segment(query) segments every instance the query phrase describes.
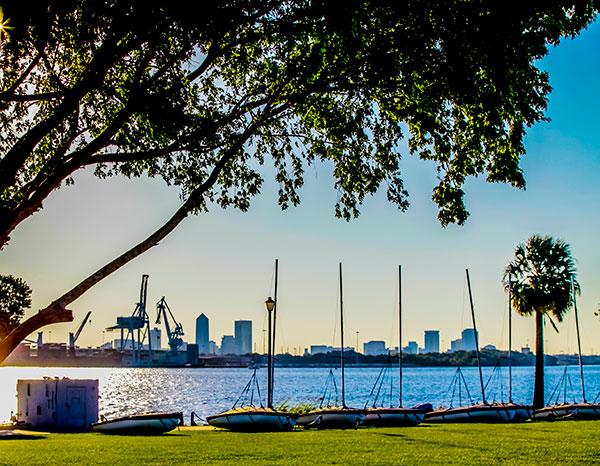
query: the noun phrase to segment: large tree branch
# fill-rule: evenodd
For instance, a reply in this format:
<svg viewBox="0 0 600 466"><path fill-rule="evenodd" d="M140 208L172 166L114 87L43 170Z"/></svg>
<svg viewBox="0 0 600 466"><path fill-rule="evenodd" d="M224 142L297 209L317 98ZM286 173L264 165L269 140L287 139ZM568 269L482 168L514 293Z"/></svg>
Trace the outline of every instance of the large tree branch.
<svg viewBox="0 0 600 466"><path fill-rule="evenodd" d="M116 46L109 42L105 42L98 50L97 54L90 64L87 72L81 80L67 92L61 102L48 117L38 123L16 142L0 161L0 194L15 182L17 174L37 144L54 129L78 107L81 98L101 83L111 66L130 50L136 44L132 43Z"/></svg>
<svg viewBox="0 0 600 466"><path fill-rule="evenodd" d="M14 82L10 88L0 94L0 95L4 95L9 96L15 93L18 88L27 78L33 70L38 64L42 57L42 53L38 51L38 53L24 71L18 79Z"/></svg>
<svg viewBox="0 0 600 466"><path fill-rule="evenodd" d="M4 361L17 346L30 334L45 326L56 323L71 322L73 319L72 311L65 308L65 305L59 302L54 302L49 306L32 316L22 323L0 342L0 362Z"/></svg>
<svg viewBox="0 0 600 466"><path fill-rule="evenodd" d="M185 202L165 224L144 240L98 270L18 327L0 342L0 362L7 358L17 345L28 335L48 324L73 321L72 313L65 308L99 282L137 257L156 245L178 226L190 213L193 209L199 206L203 196L217 181L222 171L241 149L248 139L253 135L260 124L258 121L253 121L218 161L205 181L192 191Z"/></svg>

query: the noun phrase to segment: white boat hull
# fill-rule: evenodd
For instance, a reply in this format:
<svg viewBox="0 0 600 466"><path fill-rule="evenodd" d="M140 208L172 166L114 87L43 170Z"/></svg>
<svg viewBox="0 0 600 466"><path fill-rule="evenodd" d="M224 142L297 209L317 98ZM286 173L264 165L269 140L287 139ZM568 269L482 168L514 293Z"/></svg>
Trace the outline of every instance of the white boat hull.
<svg viewBox="0 0 600 466"><path fill-rule="evenodd" d="M93 430L100 433L110 434L131 435L156 435L168 432L178 427L182 421L182 413L150 413L140 415L128 416L100 422L92 425Z"/></svg>
<svg viewBox="0 0 600 466"><path fill-rule="evenodd" d="M600 420L600 404L582 403L574 403L572 404L554 405L543 408L534 412L533 417L536 420L545 420L549 421L560 420Z"/></svg>
<svg viewBox="0 0 600 466"><path fill-rule="evenodd" d="M367 409L363 424L370 426L391 426L415 426L421 423L425 417L426 411L422 410L399 408L373 408L371 409Z"/></svg>
<svg viewBox="0 0 600 466"><path fill-rule="evenodd" d="M364 411L355 409L345 408L341 408L336 410L316 410L300 416L296 420L297 424L306 428L329 429L356 429L362 422L364 418Z"/></svg>
<svg viewBox="0 0 600 466"><path fill-rule="evenodd" d="M296 423L290 414L273 411L247 411L249 412L229 413L223 413L216 415L207 417L207 421L211 426L236 431L256 432L260 431L264 432L273 431L291 431Z"/></svg>
<svg viewBox="0 0 600 466"><path fill-rule="evenodd" d="M463 422L500 423L523 422L531 417L531 409L526 406L506 404L508 405L501 404L499 405L479 405L464 407L446 409L433 411L425 415L425 422Z"/></svg>

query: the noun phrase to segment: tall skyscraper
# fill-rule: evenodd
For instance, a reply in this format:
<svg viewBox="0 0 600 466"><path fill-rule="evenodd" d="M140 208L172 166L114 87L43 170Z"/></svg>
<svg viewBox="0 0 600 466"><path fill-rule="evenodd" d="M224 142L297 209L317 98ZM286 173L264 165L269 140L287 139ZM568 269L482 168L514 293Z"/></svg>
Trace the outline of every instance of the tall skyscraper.
<svg viewBox="0 0 600 466"><path fill-rule="evenodd" d="M476 343L475 332L473 328L467 328L462 331L462 349L465 351L476 351Z"/></svg>
<svg viewBox="0 0 600 466"><path fill-rule="evenodd" d="M252 321L246 320L239 320L235 322L234 333L238 348L241 354L247 354L252 353Z"/></svg>
<svg viewBox="0 0 600 466"><path fill-rule="evenodd" d="M440 353L440 334L439 330L425 330L424 335L424 353Z"/></svg>
<svg viewBox="0 0 600 466"><path fill-rule="evenodd" d="M209 320L206 315L203 313L197 317L196 322L196 337L195 341L198 346L198 350L200 354L207 354L210 352L209 343Z"/></svg>

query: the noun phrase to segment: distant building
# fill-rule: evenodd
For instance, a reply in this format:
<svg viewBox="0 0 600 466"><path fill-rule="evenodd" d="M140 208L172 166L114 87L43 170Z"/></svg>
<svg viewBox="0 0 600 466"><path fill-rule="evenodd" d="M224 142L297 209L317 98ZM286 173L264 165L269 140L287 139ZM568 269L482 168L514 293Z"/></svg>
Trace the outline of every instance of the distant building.
<svg viewBox="0 0 600 466"><path fill-rule="evenodd" d="M425 330L424 335L424 340L425 344L424 349L424 353L440 353L440 334L439 330Z"/></svg>
<svg viewBox="0 0 600 466"><path fill-rule="evenodd" d="M462 349L465 351L474 351L477 349L475 333L474 329L470 328L462 330Z"/></svg>
<svg viewBox="0 0 600 466"><path fill-rule="evenodd" d="M497 350L497 348L496 346L492 344L487 344L489 345L485 345L482 349L488 351L493 351Z"/></svg>
<svg viewBox="0 0 600 466"><path fill-rule="evenodd" d="M213 355L217 354L218 350L218 348L216 342L212 340L211 339L208 343L208 354L213 354Z"/></svg>
<svg viewBox="0 0 600 466"><path fill-rule="evenodd" d="M189 343L191 344L187 344L186 353L186 362L193 365L198 363L198 358L199 354L198 350L198 346L197 344L193 344Z"/></svg>
<svg viewBox="0 0 600 466"><path fill-rule="evenodd" d="M196 329L195 342L198 346L198 350L200 354L210 353L209 342L209 320L207 316L203 313L197 317L196 322Z"/></svg>
<svg viewBox="0 0 600 466"><path fill-rule="evenodd" d="M161 329L159 328L152 328L154 329L150 329L149 334L150 346L152 350L160 350L161 348Z"/></svg>
<svg viewBox="0 0 600 466"><path fill-rule="evenodd" d="M455 340L451 340L450 352L462 351L463 349L463 342L460 338Z"/></svg>
<svg viewBox="0 0 600 466"><path fill-rule="evenodd" d="M409 341L407 346L403 348L403 352L407 354L418 354L418 345L416 341Z"/></svg>
<svg viewBox="0 0 600 466"><path fill-rule="evenodd" d="M521 348L521 353L525 355L529 355L531 354L531 350L529 346L530 345L526 345L526 346Z"/></svg>
<svg viewBox="0 0 600 466"><path fill-rule="evenodd" d="M239 320L234 322L234 331L235 339L237 344L238 350L241 354L248 354L252 353L252 321L248 320Z"/></svg>
<svg viewBox="0 0 600 466"><path fill-rule="evenodd" d="M237 342L234 336L230 335L223 335L221 343L221 355L234 354L239 354L239 350Z"/></svg>
<svg viewBox="0 0 600 466"><path fill-rule="evenodd" d="M387 353L386 345L385 341L370 341L363 344L363 353L366 355L379 355Z"/></svg>
<svg viewBox="0 0 600 466"><path fill-rule="evenodd" d="M313 354L327 353L333 351L333 347L326 345L311 345L310 350L310 354L315 355Z"/></svg>

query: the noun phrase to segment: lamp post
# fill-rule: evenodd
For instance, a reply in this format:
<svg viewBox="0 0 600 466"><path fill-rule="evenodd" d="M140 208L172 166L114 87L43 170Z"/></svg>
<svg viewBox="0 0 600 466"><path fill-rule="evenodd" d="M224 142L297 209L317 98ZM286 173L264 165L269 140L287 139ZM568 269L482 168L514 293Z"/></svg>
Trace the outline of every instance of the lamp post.
<svg viewBox="0 0 600 466"><path fill-rule="evenodd" d="M268 368L267 377L267 408L272 408L271 378L272 376L272 345L271 341L272 331L272 312L275 306L275 301L270 297L265 301L265 305L268 312L268 337L267 370Z"/></svg>

